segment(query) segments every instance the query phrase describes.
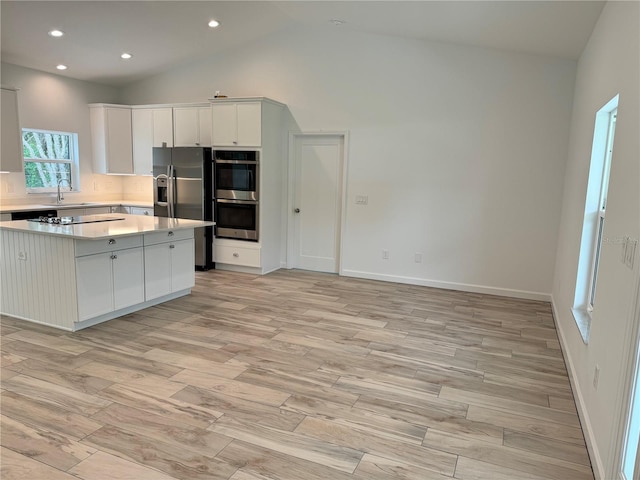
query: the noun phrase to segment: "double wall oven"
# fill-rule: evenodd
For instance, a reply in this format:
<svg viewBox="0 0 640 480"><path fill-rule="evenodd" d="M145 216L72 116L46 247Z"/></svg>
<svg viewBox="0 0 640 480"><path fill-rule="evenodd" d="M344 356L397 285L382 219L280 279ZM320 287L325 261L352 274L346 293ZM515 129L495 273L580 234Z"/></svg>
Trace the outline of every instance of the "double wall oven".
<svg viewBox="0 0 640 480"><path fill-rule="evenodd" d="M216 237L255 241L259 241L259 177L260 171L259 152L255 151L221 150L213 150L214 164L214 220L216 224Z"/></svg>

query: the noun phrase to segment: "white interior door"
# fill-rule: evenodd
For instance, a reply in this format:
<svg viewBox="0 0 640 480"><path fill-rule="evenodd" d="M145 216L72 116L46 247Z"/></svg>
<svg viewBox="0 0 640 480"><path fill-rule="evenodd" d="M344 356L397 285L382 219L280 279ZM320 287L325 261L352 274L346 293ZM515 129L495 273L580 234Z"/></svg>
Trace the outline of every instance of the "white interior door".
<svg viewBox="0 0 640 480"><path fill-rule="evenodd" d="M335 273L339 272L340 240L344 152L344 135L307 134L294 136L293 145L294 190L293 201L293 246L291 267L316 271Z"/></svg>

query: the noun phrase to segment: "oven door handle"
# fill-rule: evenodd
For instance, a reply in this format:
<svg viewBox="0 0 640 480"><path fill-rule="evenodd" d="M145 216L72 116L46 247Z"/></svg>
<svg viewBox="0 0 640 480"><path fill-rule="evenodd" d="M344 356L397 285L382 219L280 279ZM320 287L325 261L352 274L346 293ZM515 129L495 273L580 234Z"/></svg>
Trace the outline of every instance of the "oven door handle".
<svg viewBox="0 0 640 480"><path fill-rule="evenodd" d="M252 205L256 205L260 202L257 201L249 200L240 200L220 199L216 199L217 203L234 204Z"/></svg>
<svg viewBox="0 0 640 480"><path fill-rule="evenodd" d="M257 165L259 161L249 160L230 160L214 159L215 163L220 164L230 164L249 165Z"/></svg>

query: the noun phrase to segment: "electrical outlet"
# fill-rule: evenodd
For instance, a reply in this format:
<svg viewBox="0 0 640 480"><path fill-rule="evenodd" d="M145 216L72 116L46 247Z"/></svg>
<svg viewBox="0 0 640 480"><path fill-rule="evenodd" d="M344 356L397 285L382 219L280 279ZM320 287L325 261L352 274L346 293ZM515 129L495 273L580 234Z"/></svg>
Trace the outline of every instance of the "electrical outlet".
<svg viewBox="0 0 640 480"><path fill-rule="evenodd" d="M422 263L422 254L420 253L415 253L414 255L414 259L415 263Z"/></svg>
<svg viewBox="0 0 640 480"><path fill-rule="evenodd" d="M382 252L382 259L387 260L389 259L389 251L385 249L383 249Z"/></svg>
<svg viewBox="0 0 640 480"><path fill-rule="evenodd" d="M600 368L599 365L596 365L594 371L593 382L593 386L597 391L598 385L600 372Z"/></svg>

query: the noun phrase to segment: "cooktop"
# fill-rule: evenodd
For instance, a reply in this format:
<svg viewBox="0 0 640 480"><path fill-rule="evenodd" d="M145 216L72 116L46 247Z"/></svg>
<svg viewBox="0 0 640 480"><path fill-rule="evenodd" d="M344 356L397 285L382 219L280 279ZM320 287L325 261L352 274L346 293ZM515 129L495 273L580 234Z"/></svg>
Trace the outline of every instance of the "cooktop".
<svg viewBox="0 0 640 480"><path fill-rule="evenodd" d="M83 215L81 216L61 216L63 217L55 216L49 217L43 216L37 217L39 218L28 219L28 221L56 225L67 225L102 222L111 221L124 220L125 217L96 215Z"/></svg>

